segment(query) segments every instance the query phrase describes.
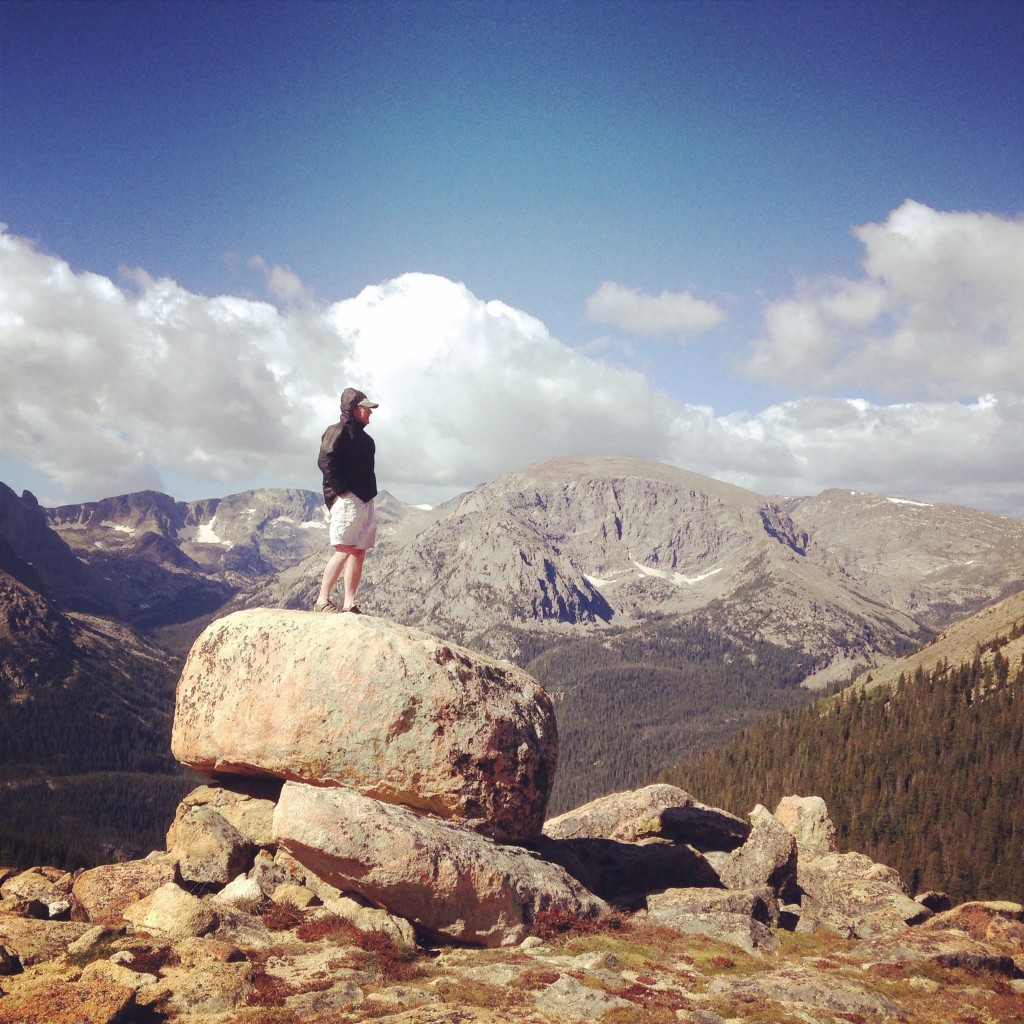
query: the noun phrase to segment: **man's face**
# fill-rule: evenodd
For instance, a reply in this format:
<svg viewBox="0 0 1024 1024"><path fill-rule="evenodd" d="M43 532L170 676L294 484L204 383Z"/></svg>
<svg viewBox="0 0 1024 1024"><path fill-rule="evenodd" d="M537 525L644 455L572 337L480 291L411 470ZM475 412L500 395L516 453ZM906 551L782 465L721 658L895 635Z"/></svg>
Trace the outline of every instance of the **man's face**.
<svg viewBox="0 0 1024 1024"><path fill-rule="evenodd" d="M368 407L360 405L356 405L353 411L353 417L359 422L363 424L368 424L373 410Z"/></svg>

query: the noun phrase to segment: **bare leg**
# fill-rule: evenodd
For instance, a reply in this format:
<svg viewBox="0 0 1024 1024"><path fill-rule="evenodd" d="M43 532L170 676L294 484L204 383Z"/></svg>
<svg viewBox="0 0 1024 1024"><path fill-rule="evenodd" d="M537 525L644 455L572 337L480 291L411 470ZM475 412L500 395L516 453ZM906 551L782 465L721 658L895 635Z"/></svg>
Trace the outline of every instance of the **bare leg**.
<svg viewBox="0 0 1024 1024"><path fill-rule="evenodd" d="M344 601L343 610L350 610L355 603L355 598L361 577L362 568L366 553L365 549L355 548L348 548L350 556L345 564L344 571Z"/></svg>
<svg viewBox="0 0 1024 1024"><path fill-rule="evenodd" d="M324 570L320 591L317 604L324 605L329 601L331 593L341 574L351 549L347 549L341 545L336 545L334 554L330 557Z"/></svg>

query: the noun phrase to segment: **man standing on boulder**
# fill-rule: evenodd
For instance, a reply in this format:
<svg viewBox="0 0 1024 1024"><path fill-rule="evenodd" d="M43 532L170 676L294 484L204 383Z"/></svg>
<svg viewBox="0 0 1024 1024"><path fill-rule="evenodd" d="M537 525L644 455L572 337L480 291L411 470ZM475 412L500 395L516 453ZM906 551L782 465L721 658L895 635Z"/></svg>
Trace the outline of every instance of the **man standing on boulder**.
<svg viewBox="0 0 1024 1024"><path fill-rule="evenodd" d="M329 511L329 539L334 551L324 570L319 596L314 605L314 611L360 613L355 599L366 551L375 545L376 521L373 500L377 493L375 473L375 442L364 430L377 403L371 402L363 392L354 388L346 388L340 398L340 420L326 429L322 437L318 465L322 472L324 501ZM344 599L340 610L331 600L331 591L344 570Z"/></svg>

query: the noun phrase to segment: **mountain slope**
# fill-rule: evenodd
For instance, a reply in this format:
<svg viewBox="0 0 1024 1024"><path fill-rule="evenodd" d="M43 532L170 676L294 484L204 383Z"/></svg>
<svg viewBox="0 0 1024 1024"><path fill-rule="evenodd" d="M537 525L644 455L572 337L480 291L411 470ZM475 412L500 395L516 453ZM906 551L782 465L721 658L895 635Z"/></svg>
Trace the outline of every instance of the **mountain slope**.
<svg viewBox="0 0 1024 1024"><path fill-rule="evenodd" d="M643 782L680 758L721 740L759 717L810 698L801 688L841 682L868 668L880 679L885 665L982 601L1020 588L1024 566L1024 522L969 510L838 491L803 499L773 499L676 468L627 457L558 458L500 477L432 509L406 505L383 493L379 498L379 544L367 561L360 600L364 609L528 665L557 699L563 746L557 799L565 804ZM299 490L262 490L188 503L151 491L48 510L0 485L0 564L26 591L5 583L0 609L12 623L35 611L38 630L22 633L8 696L13 705L26 681L65 683L68 664L106 665L102 672L123 681L125 656L142 642L138 636L115 637L120 623L129 623L177 655L185 653L204 624L233 609L260 605L310 607L328 551L319 493ZM132 736L144 708L130 709L129 686L119 682L121 696L98 721L100 733L122 712ZM171 688L142 689L156 722ZM107 650L83 661L82 645L92 638ZM39 735L44 763L57 734L44 729ZM126 674L146 677L148 662L132 657ZM75 735L66 749L92 756ZM62 613L69 608L94 614L92 621Z"/></svg>
<svg viewBox="0 0 1024 1024"><path fill-rule="evenodd" d="M271 577L306 558L325 543L326 533L319 499L311 492L282 489L240 493L219 499L180 503L159 492L142 492L79 505L62 506L49 511L49 525L94 573L111 585L117 597L108 601L108 613L146 630L192 620L221 610L234 594L251 585L253 580Z"/></svg>
<svg viewBox="0 0 1024 1024"><path fill-rule="evenodd" d="M126 625L82 613L67 613L5 572L0 572L0 685L5 703L0 722L0 776L9 777L40 770L52 775L93 770L175 771L176 767L168 749L177 665Z"/></svg>
<svg viewBox="0 0 1024 1024"><path fill-rule="evenodd" d="M501 654L517 655L507 636L510 624L528 630L539 624L593 628L637 625L654 616L706 615L720 631L796 648L812 656L824 680L848 676L853 665L869 665L878 654L905 649L921 631L914 619L858 592L836 561L821 551L813 559L814 539L797 529L783 510L752 492L674 468L625 458L584 457L549 461L479 487L447 505L443 515L403 520L402 532L384 540L366 568L367 603L404 622L436 629Z"/></svg>
<svg viewBox="0 0 1024 1024"><path fill-rule="evenodd" d="M929 629L938 629L1000 599L1024 585L1024 521L964 507L928 503L845 490L828 490L817 496L783 501L782 506L815 540L819 548L840 563L860 591L886 605L909 614Z"/></svg>
<svg viewBox="0 0 1024 1024"><path fill-rule="evenodd" d="M932 641L918 651L863 674L855 681L855 685L869 690L879 687L894 687L901 676L912 678L919 669L929 673L944 662L954 666L972 661L979 650L989 648L982 658L983 664L992 664L996 652L992 647L994 638L1011 636L1017 623L1024 621L1024 590L1019 592L949 626ZM1002 657L1016 665L1024 659L1024 636L1017 636L999 648Z"/></svg>

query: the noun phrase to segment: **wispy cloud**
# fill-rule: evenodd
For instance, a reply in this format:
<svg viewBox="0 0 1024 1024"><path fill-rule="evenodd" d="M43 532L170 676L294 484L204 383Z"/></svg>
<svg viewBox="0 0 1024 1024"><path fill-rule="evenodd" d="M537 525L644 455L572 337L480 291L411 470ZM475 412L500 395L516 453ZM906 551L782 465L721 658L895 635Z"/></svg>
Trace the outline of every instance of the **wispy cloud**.
<svg viewBox="0 0 1024 1024"><path fill-rule="evenodd" d="M586 305L586 318L593 323L611 325L632 333L645 336L671 336L683 340L706 332L726 321L726 312L717 304L695 297L689 292L663 292L658 296L646 294L635 288L630 288L605 280L588 299Z"/></svg>
<svg viewBox="0 0 1024 1024"><path fill-rule="evenodd" d="M285 303L310 302L314 299L312 292L290 268L274 264L269 264L261 257L257 255L248 259L248 265L260 271L264 276L268 293L274 299Z"/></svg>

